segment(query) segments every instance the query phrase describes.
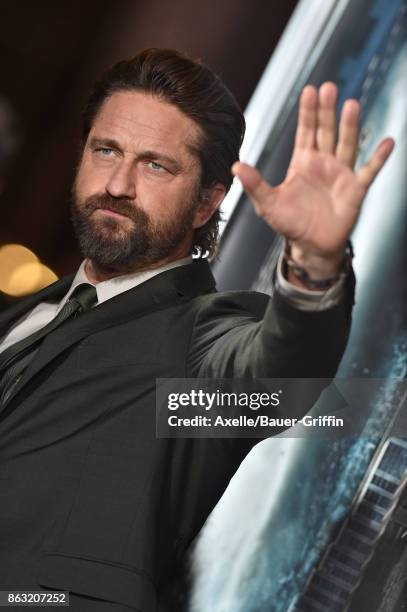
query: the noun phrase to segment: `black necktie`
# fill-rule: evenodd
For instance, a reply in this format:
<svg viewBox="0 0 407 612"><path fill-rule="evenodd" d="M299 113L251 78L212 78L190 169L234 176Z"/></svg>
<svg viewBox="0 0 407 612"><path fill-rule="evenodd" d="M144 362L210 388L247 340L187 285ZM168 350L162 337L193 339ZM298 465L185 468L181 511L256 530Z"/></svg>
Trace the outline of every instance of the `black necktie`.
<svg viewBox="0 0 407 612"><path fill-rule="evenodd" d="M82 283L75 288L68 300L55 318L42 328L6 349L0 356L0 399L2 403L6 402L15 387L19 381L24 371L35 355L40 346L42 339L66 321L89 309L97 302L97 295L95 287L86 283Z"/></svg>

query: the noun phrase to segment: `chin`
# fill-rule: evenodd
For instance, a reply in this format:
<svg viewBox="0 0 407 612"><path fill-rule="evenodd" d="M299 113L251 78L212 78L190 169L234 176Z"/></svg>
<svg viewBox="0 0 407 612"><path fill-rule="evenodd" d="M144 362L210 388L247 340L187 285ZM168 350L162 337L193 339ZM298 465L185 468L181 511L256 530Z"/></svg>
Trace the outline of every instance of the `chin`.
<svg viewBox="0 0 407 612"><path fill-rule="evenodd" d="M121 223L109 218L92 224L92 232L97 239L101 240L105 240L114 241L115 239L123 241L127 238L129 234L129 230L126 230Z"/></svg>

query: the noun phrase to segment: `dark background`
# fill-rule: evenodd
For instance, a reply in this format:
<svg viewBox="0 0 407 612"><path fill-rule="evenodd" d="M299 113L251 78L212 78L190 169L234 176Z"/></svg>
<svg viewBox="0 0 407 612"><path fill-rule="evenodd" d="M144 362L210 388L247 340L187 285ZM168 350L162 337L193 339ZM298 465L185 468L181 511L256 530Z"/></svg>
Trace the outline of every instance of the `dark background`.
<svg viewBox="0 0 407 612"><path fill-rule="evenodd" d="M118 0L72 0L68 2L16 0L12 2L1 2L0 45L1 93L9 99L20 116L23 129L22 145L10 169L5 191L0 197L1 212L0 245L11 242L21 243L33 250L40 259L60 276L73 270L81 260L72 234L69 218L70 191L78 155L79 114L94 79L108 66L149 46L176 48L202 60L221 76L244 109L296 4L295 0L206 0Z"/></svg>

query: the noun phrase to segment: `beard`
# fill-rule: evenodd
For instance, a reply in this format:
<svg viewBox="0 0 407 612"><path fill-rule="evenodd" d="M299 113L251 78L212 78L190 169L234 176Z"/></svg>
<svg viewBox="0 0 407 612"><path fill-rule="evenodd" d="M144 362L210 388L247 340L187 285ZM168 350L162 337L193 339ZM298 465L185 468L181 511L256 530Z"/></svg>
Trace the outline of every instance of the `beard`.
<svg viewBox="0 0 407 612"><path fill-rule="evenodd" d="M192 227L192 223L196 209L199 203L199 191L197 190L176 217L165 221L154 222L149 215L131 200L111 197L108 193L91 196L82 201L77 197L74 186L71 210L71 218L74 230L82 255L90 260L101 271L108 273L128 273L147 268L171 255L185 238ZM94 214L97 209L106 209L125 215L128 219L110 217L105 215Z"/></svg>

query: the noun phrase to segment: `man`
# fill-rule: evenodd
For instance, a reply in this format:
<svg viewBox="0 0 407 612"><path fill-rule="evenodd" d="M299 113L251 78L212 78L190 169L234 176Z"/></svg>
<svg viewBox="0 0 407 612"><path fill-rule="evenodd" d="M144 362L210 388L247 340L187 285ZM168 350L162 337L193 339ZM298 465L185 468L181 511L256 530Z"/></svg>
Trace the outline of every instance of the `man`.
<svg viewBox="0 0 407 612"><path fill-rule="evenodd" d="M347 101L339 127L339 139L336 144L335 125L336 86L305 87L300 104L299 122L294 153L286 181L276 189L269 186L254 168L242 163L233 164L233 171L251 196L258 214L289 241L289 251L280 262L273 299L251 292L218 293L206 258L190 259L194 248L198 253L214 252L219 208L232 180L231 165L236 162L244 131L244 119L232 95L210 69L171 50L148 49L131 60L118 63L97 83L84 112L84 145L73 191L72 219L85 258L75 276L67 277L23 301L1 318L2 404L0 413L0 586L2 590L70 590L70 606L77 611L182 610L169 594L186 552L253 442L229 439L158 439L155 434L155 378L333 377L345 347L353 303L353 276L345 252L365 192L391 152L393 142L384 140L369 163L356 173L353 170L358 141L359 106L356 101Z"/></svg>

